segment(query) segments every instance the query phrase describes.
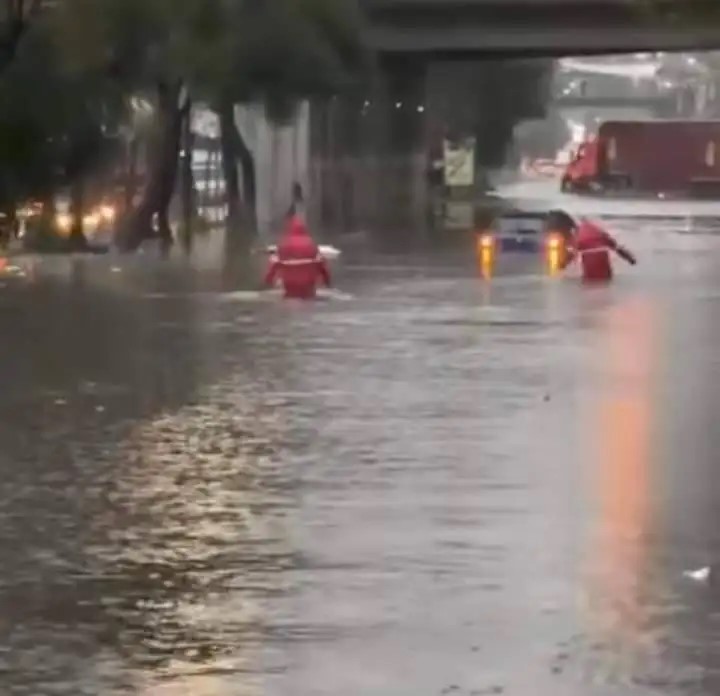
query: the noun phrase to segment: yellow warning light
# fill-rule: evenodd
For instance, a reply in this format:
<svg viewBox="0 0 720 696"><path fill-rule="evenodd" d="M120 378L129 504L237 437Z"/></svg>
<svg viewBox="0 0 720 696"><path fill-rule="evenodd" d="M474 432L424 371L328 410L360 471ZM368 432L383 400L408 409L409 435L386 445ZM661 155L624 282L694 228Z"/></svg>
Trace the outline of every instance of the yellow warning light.
<svg viewBox="0 0 720 696"><path fill-rule="evenodd" d="M481 250L494 250L494 239L491 234L485 233L480 236L479 241L479 246Z"/></svg>

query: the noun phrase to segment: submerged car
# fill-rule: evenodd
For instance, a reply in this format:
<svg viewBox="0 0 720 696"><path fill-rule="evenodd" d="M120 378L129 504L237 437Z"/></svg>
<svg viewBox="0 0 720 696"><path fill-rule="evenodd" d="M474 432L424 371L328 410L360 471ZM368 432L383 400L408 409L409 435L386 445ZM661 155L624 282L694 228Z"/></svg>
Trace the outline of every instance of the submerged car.
<svg viewBox="0 0 720 696"><path fill-rule="evenodd" d="M531 268L537 268L538 263L553 276L559 273L564 266L567 252L567 240L562 231L553 229L546 212L513 210L502 213L489 226L478 233L476 243L477 258L482 274L486 278L495 275L498 269L505 272L526 272Z"/></svg>
<svg viewBox="0 0 720 696"><path fill-rule="evenodd" d="M547 213L540 212L508 211L502 214L493 221L489 227L481 232L478 241L480 248L491 248L495 251L506 252L546 253L551 250L559 250L565 247L565 241L562 234L551 229L547 223Z"/></svg>

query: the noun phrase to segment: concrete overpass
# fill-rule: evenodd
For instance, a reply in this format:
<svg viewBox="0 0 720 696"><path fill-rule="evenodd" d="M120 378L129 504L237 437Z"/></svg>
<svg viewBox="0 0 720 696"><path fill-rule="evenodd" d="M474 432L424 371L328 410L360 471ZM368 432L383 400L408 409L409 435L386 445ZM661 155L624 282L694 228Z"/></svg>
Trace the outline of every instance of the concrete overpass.
<svg viewBox="0 0 720 696"><path fill-rule="evenodd" d="M552 58L599 54L720 49L720 23L673 20L667 16L692 0L359 0L367 15L367 42L378 54L379 64L367 93L354 103L349 97L325 106L313 120L312 150L324 164L315 168L311 186L324 210L315 217L328 229L368 229L382 231L386 238L405 233L435 233L439 197L475 199L485 187L484 171L502 164L516 124L523 120L543 118L553 78ZM442 159L445 141L464 143L468 137L474 138L475 180L465 188L444 186L435 164ZM588 107L586 100L562 105L566 109ZM653 2L664 3L664 13L649 10Z"/></svg>
<svg viewBox="0 0 720 696"><path fill-rule="evenodd" d="M676 19L673 14L690 4L685 0L663 0L663 11L650 9L652 0L361 0L369 20L368 43L381 54L423 54L435 57L469 57L483 54L504 57L560 56L655 51L684 51L720 48L720 22Z"/></svg>

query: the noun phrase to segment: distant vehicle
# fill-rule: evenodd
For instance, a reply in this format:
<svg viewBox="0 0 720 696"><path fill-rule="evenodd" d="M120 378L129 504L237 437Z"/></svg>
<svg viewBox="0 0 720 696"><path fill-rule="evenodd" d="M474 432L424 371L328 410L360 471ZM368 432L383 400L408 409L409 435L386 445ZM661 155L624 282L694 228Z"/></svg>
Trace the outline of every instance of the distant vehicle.
<svg viewBox="0 0 720 696"><path fill-rule="evenodd" d="M96 236L101 236L112 230L116 219L116 208L110 201L102 201L85 212L83 219L83 230L87 238L92 238ZM59 197L56 202L55 226L58 233L61 237L67 237L72 232L73 218L70 212L70 203L67 198Z"/></svg>
<svg viewBox="0 0 720 696"><path fill-rule="evenodd" d="M700 196L720 193L720 121L683 121L677 120L649 121L616 121L603 123L599 129L597 137L580 145L562 175L561 188L564 192L583 194L635 194L681 196Z"/></svg>
<svg viewBox="0 0 720 696"><path fill-rule="evenodd" d="M488 227L478 233L476 241L476 256L481 276L488 280L500 269L511 272L530 267L537 268L539 263L551 275L557 275L562 269L568 252L567 241L563 233L550 227L546 212L530 212L519 210L515 210L502 213Z"/></svg>

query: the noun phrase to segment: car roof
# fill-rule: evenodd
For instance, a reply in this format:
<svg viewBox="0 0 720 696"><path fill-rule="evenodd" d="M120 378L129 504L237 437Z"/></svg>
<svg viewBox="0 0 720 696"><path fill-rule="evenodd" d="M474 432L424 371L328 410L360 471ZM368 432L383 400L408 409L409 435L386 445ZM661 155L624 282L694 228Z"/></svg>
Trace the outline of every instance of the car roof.
<svg viewBox="0 0 720 696"><path fill-rule="evenodd" d="M498 216L498 219L522 219L533 218L543 220L547 217L547 213L539 211L527 211L513 210L504 212Z"/></svg>
<svg viewBox="0 0 720 696"><path fill-rule="evenodd" d="M528 213L519 211L512 211L500 215L495 219L492 225L497 234L515 236L519 234L525 234L542 235L546 225L544 214L532 212Z"/></svg>

